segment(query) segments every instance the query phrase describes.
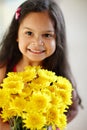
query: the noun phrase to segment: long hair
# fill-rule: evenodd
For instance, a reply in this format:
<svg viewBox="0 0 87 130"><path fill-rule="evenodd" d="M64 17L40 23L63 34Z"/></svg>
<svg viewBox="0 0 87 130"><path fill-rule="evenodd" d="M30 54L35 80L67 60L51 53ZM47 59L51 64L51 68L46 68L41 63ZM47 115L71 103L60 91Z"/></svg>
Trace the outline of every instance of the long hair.
<svg viewBox="0 0 87 130"><path fill-rule="evenodd" d="M19 6L21 8L19 20L15 19L15 13L14 15L10 26L3 39L1 43L0 58L0 67L7 65L7 72L12 71L15 64L16 65L22 57L22 55L20 51L19 50L18 45L16 40L18 35L18 30L20 25L22 21L25 17L28 14L32 12L41 12L46 11L48 12L50 17L54 23L54 25L56 36L56 49L53 55L52 55L44 60L42 66L47 69L53 71L58 75L63 75L61 76L67 77L73 84L72 79L72 77L68 61L67 60L67 51L66 40L65 23L63 15L61 10L59 6L54 2L56 1L50 0L27 0Z"/></svg>
<svg viewBox="0 0 87 130"><path fill-rule="evenodd" d="M53 0L27 0L18 7L19 8L21 9L19 19L16 19L14 14L12 21L8 30L4 36L0 45L1 45L0 54L0 67L3 67L5 64L7 67L6 73L13 70L13 67L19 62L22 57L22 53L19 50L17 40L19 27L22 21L26 16L28 14L32 12L40 12L47 11L49 14L50 18L54 23L54 27L56 35L56 49L54 53L49 57L44 60L43 61L42 66L46 69L53 71L58 75L64 76L65 77L69 79L76 92L77 96L75 100L73 95L73 102L77 102L80 104L81 104L81 100L78 94L75 81L71 72L68 60L67 53L67 48L66 33L64 17L60 8L57 3ZM70 112L73 107L71 105L70 110Z"/></svg>

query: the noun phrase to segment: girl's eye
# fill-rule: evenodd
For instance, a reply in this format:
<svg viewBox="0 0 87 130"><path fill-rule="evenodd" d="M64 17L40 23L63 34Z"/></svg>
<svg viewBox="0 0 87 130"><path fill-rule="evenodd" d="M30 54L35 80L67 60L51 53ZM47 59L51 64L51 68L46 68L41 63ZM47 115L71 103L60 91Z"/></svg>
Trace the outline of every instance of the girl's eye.
<svg viewBox="0 0 87 130"><path fill-rule="evenodd" d="M33 35L32 34L32 33L33 32L29 31L25 33L29 36Z"/></svg>
<svg viewBox="0 0 87 130"><path fill-rule="evenodd" d="M43 36L47 38L50 38L54 35L50 34L43 34Z"/></svg>

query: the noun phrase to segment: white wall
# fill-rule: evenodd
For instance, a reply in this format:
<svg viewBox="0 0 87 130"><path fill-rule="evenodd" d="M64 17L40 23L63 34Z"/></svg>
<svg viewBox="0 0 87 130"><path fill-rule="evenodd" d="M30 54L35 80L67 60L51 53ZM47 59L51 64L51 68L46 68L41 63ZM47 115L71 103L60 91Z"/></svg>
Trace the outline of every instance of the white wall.
<svg viewBox="0 0 87 130"><path fill-rule="evenodd" d="M72 70L73 73L76 80L79 93L81 95L83 106L84 104L84 110L80 110L77 117L68 125L68 130L87 130L87 122L86 124L87 116L87 100L86 96L87 88L86 82L87 76L86 77L87 70L86 65L87 67L87 57L86 59L87 51L86 53L87 47L87 41L86 37L87 33L87 0L57 0L55 1L60 1L60 5L64 15L66 24L67 36L68 43L69 57L70 62ZM14 12L20 3L24 1L25 0L6 0L7 2L8 3L4 2L0 3L0 37L1 39L2 35L9 24L11 20L14 13Z"/></svg>
<svg viewBox="0 0 87 130"><path fill-rule="evenodd" d="M65 17L67 33L68 46L69 54L69 58L72 69L72 71L74 75L76 80L79 93L82 99L82 102L84 106L84 110L80 110L77 117L68 125L68 130L87 130L87 99L86 95L87 89L86 80L87 82L87 77L86 72L87 74L87 67L86 69L87 63L87 57L86 59L87 53L87 0L62 0L60 3L61 8L63 11L64 17Z"/></svg>

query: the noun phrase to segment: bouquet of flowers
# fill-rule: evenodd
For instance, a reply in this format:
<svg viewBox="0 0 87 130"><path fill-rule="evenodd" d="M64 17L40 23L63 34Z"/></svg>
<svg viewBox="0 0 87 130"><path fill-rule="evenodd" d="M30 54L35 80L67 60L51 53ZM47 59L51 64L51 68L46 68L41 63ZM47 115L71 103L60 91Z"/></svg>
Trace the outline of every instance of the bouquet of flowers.
<svg viewBox="0 0 87 130"><path fill-rule="evenodd" d="M9 121L11 125L12 130L40 130L47 129L47 127L51 125L53 130L57 127L61 130L65 128L67 124L67 121L65 113L71 104L73 102L71 101L72 95L72 86L70 82L65 78L61 76L56 76L56 74L54 72L43 69L39 66L27 66L23 72L9 72L7 75L7 76L0 85L0 105L1 111L0 115L4 122L7 121Z"/></svg>

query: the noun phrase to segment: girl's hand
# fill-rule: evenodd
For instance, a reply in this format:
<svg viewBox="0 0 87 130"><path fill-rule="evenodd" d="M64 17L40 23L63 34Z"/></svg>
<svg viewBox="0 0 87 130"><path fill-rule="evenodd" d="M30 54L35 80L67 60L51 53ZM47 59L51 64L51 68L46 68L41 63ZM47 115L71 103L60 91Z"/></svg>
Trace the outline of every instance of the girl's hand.
<svg viewBox="0 0 87 130"><path fill-rule="evenodd" d="M1 117L0 119L0 130L10 130L10 126L8 122L4 123L3 124Z"/></svg>
<svg viewBox="0 0 87 130"><path fill-rule="evenodd" d="M68 111L66 114L67 115L67 119L68 123L72 121L76 116L78 113L79 102L80 100L78 94L74 88L73 94L71 95L73 95L72 98L72 102L73 102Z"/></svg>

